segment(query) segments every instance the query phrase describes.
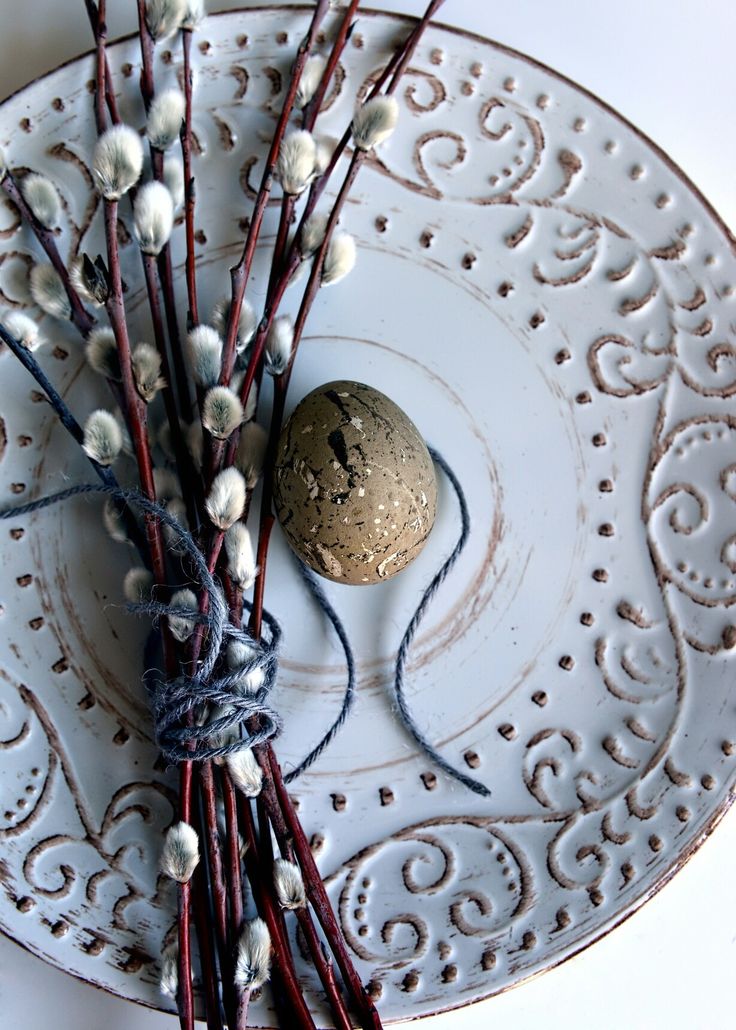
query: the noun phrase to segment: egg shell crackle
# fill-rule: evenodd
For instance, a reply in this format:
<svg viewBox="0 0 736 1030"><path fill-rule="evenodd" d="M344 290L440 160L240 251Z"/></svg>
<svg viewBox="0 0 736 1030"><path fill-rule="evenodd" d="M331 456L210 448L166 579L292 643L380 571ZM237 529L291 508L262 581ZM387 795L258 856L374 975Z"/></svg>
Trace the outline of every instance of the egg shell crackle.
<svg viewBox="0 0 736 1030"><path fill-rule="evenodd" d="M398 573L420 552L434 524L437 504L437 485L434 467L425 442L408 416L384 394L365 384L349 381L335 381L315 389L300 402L282 431L274 473L274 498L278 518L292 548L314 570L332 581L349 584L371 584L383 581Z"/></svg>

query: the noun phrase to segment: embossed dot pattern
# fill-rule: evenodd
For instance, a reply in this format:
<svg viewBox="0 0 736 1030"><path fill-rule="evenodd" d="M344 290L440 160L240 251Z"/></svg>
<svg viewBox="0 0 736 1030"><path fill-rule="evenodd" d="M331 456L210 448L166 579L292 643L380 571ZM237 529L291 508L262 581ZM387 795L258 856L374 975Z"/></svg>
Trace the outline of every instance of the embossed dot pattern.
<svg viewBox="0 0 736 1030"><path fill-rule="evenodd" d="M441 752L491 785L492 799L477 806L411 748L395 728L385 690L394 638L435 565L432 546L374 601L351 602L348 589L328 583L359 644L363 739L347 736L298 787L300 812L365 983L386 1018L399 1018L496 992L577 950L649 893L705 833L736 779L736 709L728 696L736 639L729 603L736 585L733 334L736 268L727 238L681 177L622 122L555 75L488 45L436 28L416 53L400 99L401 126L359 178L344 224L357 238L359 271L318 303L304 350L303 394L328 379L360 377L396 399L422 398L414 418L420 433L447 453L468 492L474 529L470 549L436 604L410 660L409 691ZM117 608L124 555L116 554L79 606L68 566L85 558L51 519L8 524L1 606L9 683L0 684L5 760L13 764L3 809L17 893L2 899L0 923L52 961L155 1005L155 963L172 909L156 894L154 841L171 818L169 778L144 730L147 714L132 664L117 681L110 675L132 632ZM233 243L245 230L262 166L263 142L243 130L249 111L272 120L283 95L289 58L304 31L303 12L286 23L282 14L255 16L245 36L229 16L210 18L192 54L205 102L195 117L195 174L203 192L232 179L225 220L197 213L197 254L212 297L225 291ZM44 169L61 188L65 203L59 247L100 250L96 224L87 220L89 139L75 130L94 89L88 66L51 75L42 94L0 112L0 142L13 165ZM304 712L304 735L317 740L343 688L339 651L300 596L292 603L279 583L272 602L288 628L282 672L287 725ZM44 397L11 371L2 354L3 437L0 475L5 498L26 497L59 473L77 476L50 427ZM59 767L70 717L101 743L99 787L82 782L97 850L77 861L78 842L31 851L57 831L46 821L58 802L73 803ZM323 130L337 137L375 66L375 47L396 40L397 22L365 13L346 50ZM29 240L9 213L0 229L1 306L24 308ZM85 387L78 340L62 325L40 354L77 405ZM157 899L138 943L121 929L131 888ZM110 53L121 102L136 91L138 55L127 43ZM119 840L107 826L141 841L141 859L109 874ZM438 551L452 544L452 498L440 482ZM174 39L157 51L161 74L180 82L181 54ZM138 283L128 215L120 211L128 283ZM540 576L539 555L565 554L554 575ZM92 504L73 513L94 534L98 519ZM302 667L294 637L316 641ZM553 617L544 622L539 605L557 589ZM99 648L84 625L99 608ZM449 697L438 717L433 699L437 681ZM285 767L305 750L284 740ZM380 654L365 646L364 625L381 641ZM284 577L285 549L276 550L273 574ZM267 993L252 1006L268 1023ZM290 615L298 602L306 628ZM355 335L337 341L338 324Z"/></svg>

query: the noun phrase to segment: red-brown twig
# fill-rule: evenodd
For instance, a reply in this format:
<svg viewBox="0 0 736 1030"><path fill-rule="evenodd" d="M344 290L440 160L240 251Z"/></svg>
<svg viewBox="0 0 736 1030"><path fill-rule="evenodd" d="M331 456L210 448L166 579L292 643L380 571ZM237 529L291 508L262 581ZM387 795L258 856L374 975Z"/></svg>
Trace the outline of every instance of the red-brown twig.
<svg viewBox="0 0 736 1030"><path fill-rule="evenodd" d="M188 380L184 364L176 309L171 252L169 241L162 249L157 261L157 265L164 303L168 333L176 379L180 409L183 413L186 421L190 422L191 412L191 404ZM155 43L145 16L145 0L137 0L141 59L140 87L145 109L148 112L155 96L155 82L153 66ZM164 182L164 153L151 146L150 151L153 177L156 181Z"/></svg>
<svg viewBox="0 0 736 1030"><path fill-rule="evenodd" d="M233 1015L232 965L227 932L227 903L223 864L218 831L215 787L211 763L205 762L200 765L198 778L203 800L203 832L209 864L209 879L214 909L216 934L226 1010L230 1021ZM180 404L188 421L191 413L189 387L182 355L175 301L170 247L168 243L162 249L157 262L158 278L162 288L172 360L175 367ZM146 20L144 0L137 0L141 61L140 86L145 108L149 110L155 95L153 64L155 44ZM182 761L180 765L180 802L184 810L191 811L192 772L190 761ZM178 415L175 409L167 410L174 446L185 452ZM150 151L154 179L162 182L164 178L164 154L151 146ZM197 479L191 471L180 478L191 505L193 499L190 485ZM200 632L192 649L191 674L194 675L203 637ZM187 933L186 912L180 912L179 937ZM196 506L189 517L193 530L200 524ZM188 455L183 453L183 469L189 469ZM206 607L206 593L200 600L200 608ZM222 536L220 532L217 553L222 546Z"/></svg>
<svg viewBox="0 0 736 1030"><path fill-rule="evenodd" d="M111 120L115 124L120 123L120 118L113 86L112 76L107 56L104 50L107 34L107 27L105 21L104 0L101 0L100 7L102 11L102 17L93 0L84 0L90 24L95 40L102 45L102 69L97 76L98 94L107 105ZM98 134L104 131L104 124L100 126L99 110L97 116L97 122ZM95 105L97 110L98 103L96 99ZM99 104L102 106L102 99Z"/></svg>
<svg viewBox="0 0 736 1030"><path fill-rule="evenodd" d="M145 8L145 0L137 0L137 6L140 46L142 58L140 80L140 89L146 111L147 113L154 97L154 83L153 62L155 42L148 27Z"/></svg>
<svg viewBox="0 0 736 1030"><path fill-rule="evenodd" d="M288 939L282 933L280 920L270 883L263 883L262 869L259 860L259 846L249 800L241 795L238 798L238 808L247 848L245 859L248 876L260 914L268 926L273 948L273 958L289 1005L292 1011L293 1022L288 1023L289 1028L293 1027L315 1030L315 1026L297 980Z"/></svg>
<svg viewBox="0 0 736 1030"><path fill-rule="evenodd" d="M228 867L228 884L232 937L236 940L242 927L243 915L243 887L241 873L241 843L238 831L237 812L237 796L229 776L224 772L220 780L222 793L226 832L226 859Z"/></svg>
<svg viewBox="0 0 736 1030"><path fill-rule="evenodd" d="M266 302L266 309L257 330L240 393L241 401L245 404L255 378L262 365L262 357L268 332L290 280L302 260L299 247L304 225L314 211L321 196L352 136L352 129L348 127L336 147L326 170L311 186L296 233L283 261L280 274L275 277L272 288ZM368 94L367 100L376 96L388 81L387 95L395 91L406 68L427 25L444 0L432 0L422 17L403 43L398 47ZM226 465L232 462L238 442L237 431L230 440L225 458ZM315 295L319 286L319 280L315 274L310 280ZM363 159L358 159L352 169L351 184ZM320 268L327 248L323 244ZM348 192L344 191L341 206ZM337 219L332 220L333 230Z"/></svg>
<svg viewBox="0 0 736 1030"><path fill-rule="evenodd" d="M87 311L72 284L65 264L58 251L52 230L48 229L38 221L23 197L22 191L16 182L11 171L7 170L2 180L2 187L9 198L17 207L21 217L29 226L61 280L70 303L71 310L70 319L83 337L87 336L96 323L94 317Z"/></svg>
<svg viewBox="0 0 736 1030"><path fill-rule="evenodd" d="M205 1012L208 1030L223 1030L220 1007L220 1001L217 989L217 975L214 956L213 940L206 903L208 886L206 880L206 867L201 861L195 870L192 894L195 926L197 933L202 971L202 979L205 998ZM195 817L194 826L201 837L201 821Z"/></svg>
<svg viewBox="0 0 736 1030"><path fill-rule="evenodd" d="M304 833L292 805L271 745L267 744L256 749L264 772L263 799L281 847L293 848L302 871L308 896L327 938L353 1002L360 1013L362 1026L369 1030L380 1027L380 1019L355 970ZM285 374L274 380L274 400L264 476L258 551L258 567L250 625L254 637L259 637L264 592L265 572L269 536L273 524L271 478L291 368L307 316L319 288L325 255L349 190L366 155L356 148L328 219L323 242L315 257L295 325L294 343L290 364ZM419 23L388 65L395 70L387 93L395 90L427 23L443 0L433 0ZM245 400L261 360L266 333L262 323L252 351L241 395ZM273 284L272 293L276 294L288 273L288 264ZM314 189L309 199L315 203L320 191ZM271 318L277 309L272 297ZM348 131L343 147L350 141ZM392 73L387 69L385 82ZM327 177L323 177L322 189Z"/></svg>
<svg viewBox="0 0 736 1030"><path fill-rule="evenodd" d="M147 499L154 500L156 496L153 475L153 466L146 427L146 406L137 394L131 362L131 350L124 307L117 237L118 201L104 199L104 216L110 286L110 294L106 305L109 319L116 341L119 356L124 396L128 412L130 429L142 490ZM145 520L155 582L159 585L166 584L166 576L163 540L159 521L153 515L146 515Z"/></svg>
<svg viewBox="0 0 736 1030"><path fill-rule="evenodd" d="M191 61L192 30L184 28L182 32L182 41L184 73L185 116L180 137L185 189L186 276L190 326L199 324L196 278L196 266L194 228L194 220L196 196L195 181L192 172L192 102L193 80Z"/></svg>
<svg viewBox="0 0 736 1030"><path fill-rule="evenodd" d="M166 414L171 433L171 440L177 471L183 490L189 524L194 531L198 527L199 521L198 503L202 498L202 488L196 477L191 459L186 447L172 386L171 371L164 333L156 275L156 260L154 256L142 253L142 261L156 347L161 359L161 368L166 384L161 391L163 397Z"/></svg>
<svg viewBox="0 0 736 1030"><path fill-rule="evenodd" d="M223 998L228 1024L233 1024L235 1016L234 971L228 928L227 888L217 820L217 804L212 762L208 761L198 763L199 780L201 787L204 815L203 832L207 849L210 877L210 891L213 904L215 929L220 965Z"/></svg>
<svg viewBox="0 0 736 1030"><path fill-rule="evenodd" d="M329 7L329 0L318 0L307 33L299 47L292 69L291 77L284 102L272 140L250 222L242 254L238 264L231 269L231 283L232 295L226 334L223 350L220 382L224 385L229 385L234 366L239 319L251 266L259 236L263 218L271 191L278 153L292 112L300 78L320 25Z"/></svg>
<svg viewBox="0 0 736 1030"><path fill-rule="evenodd" d="M301 870L308 898L323 929L329 946L339 967L346 987L360 1017L361 1025L365 1030L380 1030L382 1023L373 1003L365 991L348 953L347 947L311 852L307 838L297 816L281 775L280 769L271 745L267 743L256 749L261 766L270 775L264 775L262 795L279 845L287 852L291 846Z"/></svg>
<svg viewBox="0 0 736 1030"><path fill-rule="evenodd" d="M156 496L151 455L146 424L146 408L136 391L131 360L131 351L124 305L117 232L118 201L103 198L104 220L109 281L109 293L106 308L117 346L129 426L138 468L141 489L148 499L155 500ZM180 884L178 895L179 953L178 964L178 1005L182 1030L194 1030L194 1009L191 976L191 947L189 929L191 902L191 883ZM161 524L154 516L146 515L145 524L155 585L162 586L167 582ZM173 679L177 670L175 657L168 625L163 624L162 639L166 676ZM98 83L99 97L105 93L106 66L105 37L98 34L97 43ZM105 0L99 0L97 32L105 25ZM191 822L191 809L180 813L183 821Z"/></svg>

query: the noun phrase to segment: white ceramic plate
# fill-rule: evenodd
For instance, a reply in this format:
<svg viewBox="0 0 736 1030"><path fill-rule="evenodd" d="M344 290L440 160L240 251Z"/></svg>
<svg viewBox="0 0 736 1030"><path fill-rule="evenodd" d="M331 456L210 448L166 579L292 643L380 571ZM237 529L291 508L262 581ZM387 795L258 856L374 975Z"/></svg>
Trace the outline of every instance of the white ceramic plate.
<svg viewBox="0 0 736 1030"><path fill-rule="evenodd" d="M468 493L474 528L469 548L429 615L410 670L410 699L432 739L494 790L490 802L469 794L433 771L395 724L389 694L393 654L418 595L457 532L452 499L445 493L432 543L408 572L378 589L329 588L360 655L360 703L342 737L294 790L356 959L386 1019L425 1014L485 997L555 964L617 925L679 868L728 806L736 761L736 710L729 696L736 636L730 613L735 577L734 244L719 219L667 158L599 101L545 68L477 37L437 27L420 47L403 90L401 127L374 165L361 174L344 222L359 240L359 268L319 300L293 382L294 399L329 378L361 378L394 397L455 467ZM130 557L106 541L95 502L82 502L3 528L1 597L3 637L0 683L3 879L0 924L9 935L63 969L131 999L158 1006L155 958L173 917L173 899L155 877L161 829L172 818L173 780L158 768L139 678L143 628L121 610L120 583ZM249 202L293 49L305 28L306 13L281 9L210 17L198 39L198 228L203 307L225 291ZM67 208L60 249L102 250L99 224L90 224L91 60L83 58L33 84L0 107L0 140L13 166L45 170L57 183ZM287 629L278 704L288 723L277 749L286 768L304 753L337 711L344 679L339 650L302 593L285 550L277 539L266 601ZM0 488L4 503L19 502L89 475L9 354L0 358ZM344 58L340 86L320 127L337 136L349 119L353 100L405 24L391 16L364 15ZM43 362L81 418L103 398L70 331L47 322ZM0 288L5 306L27 306L25 275L35 245L4 202L0 214ZM142 125L134 41L110 48L125 117ZM124 247L131 319L148 335L135 247ZM158 52L159 83L175 79L180 55Z"/></svg>

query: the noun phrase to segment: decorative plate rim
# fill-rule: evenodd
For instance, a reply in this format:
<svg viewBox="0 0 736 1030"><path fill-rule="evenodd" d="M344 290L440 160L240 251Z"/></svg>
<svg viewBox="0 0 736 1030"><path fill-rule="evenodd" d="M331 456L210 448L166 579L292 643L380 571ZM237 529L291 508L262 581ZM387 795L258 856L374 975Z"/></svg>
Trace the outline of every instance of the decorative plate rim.
<svg viewBox="0 0 736 1030"><path fill-rule="evenodd" d="M470 1007L519 987L567 962L601 940L634 915L666 886L710 837L736 800L736 788L731 787L704 824L697 836L676 853L654 882L630 900L623 910L615 914L602 926L588 932L584 941L566 948L561 956L553 956L544 967L514 981L491 990L481 998L460 1000L423 1013L390 1019L391 1023L415 1021ZM541 71L586 97L642 141L676 177L710 216L732 251L736 255L736 234L711 202L676 161L642 129L616 108L573 78L524 52L479 32L433 19L429 26L461 39L479 43ZM141 998L131 998L113 987L60 965L29 942L19 940L7 927L0 927L0 934L43 962L83 983L129 1003L166 1014L158 1005ZM4 108L57 73L94 56L94 48L89 48L63 61L15 89L0 101L0 107ZM207 13L207 20L280 11L297 14L312 10L309 3L260 3L255 5ZM359 12L363 17L384 18L398 24L413 24L418 20L416 16L367 6ZM131 32L116 37L107 44L111 50L137 37L137 33Z"/></svg>

